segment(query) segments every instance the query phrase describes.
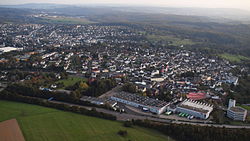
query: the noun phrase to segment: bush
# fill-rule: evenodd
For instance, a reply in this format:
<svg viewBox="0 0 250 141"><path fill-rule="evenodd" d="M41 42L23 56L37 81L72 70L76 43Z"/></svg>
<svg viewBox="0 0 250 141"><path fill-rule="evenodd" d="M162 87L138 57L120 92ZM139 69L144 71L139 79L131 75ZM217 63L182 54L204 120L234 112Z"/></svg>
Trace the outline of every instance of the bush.
<svg viewBox="0 0 250 141"><path fill-rule="evenodd" d="M130 121L125 121L123 125L125 127L132 127L133 123Z"/></svg>
<svg viewBox="0 0 250 141"><path fill-rule="evenodd" d="M126 130L120 130L116 133L119 135L123 137L127 136L128 134Z"/></svg>

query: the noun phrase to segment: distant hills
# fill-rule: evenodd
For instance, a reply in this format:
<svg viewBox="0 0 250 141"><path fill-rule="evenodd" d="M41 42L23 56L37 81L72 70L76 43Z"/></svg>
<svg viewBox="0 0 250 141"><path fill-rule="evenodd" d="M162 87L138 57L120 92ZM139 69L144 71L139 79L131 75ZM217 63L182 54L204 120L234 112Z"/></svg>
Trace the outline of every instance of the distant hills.
<svg viewBox="0 0 250 141"><path fill-rule="evenodd" d="M181 19L184 16L195 17L199 17L198 21L204 21L205 18L205 22L209 21L214 22L223 22L225 23L234 21L235 22L250 23L250 12L248 11L241 10L237 9L225 9L213 8L215 9L209 8L184 8L162 7L143 7L127 6L115 5L111 6L103 5L95 5L97 6L89 5L74 5L52 4L47 4L45 3L37 4L29 3L31 4L13 5L0 5L0 7L7 8L27 9L38 10L45 10L51 12L55 12L63 14L72 15L95 15L112 14L117 13L115 14L125 13L129 14L133 13L148 14L155 14L170 15L170 19L177 16L182 16Z"/></svg>
<svg viewBox="0 0 250 141"><path fill-rule="evenodd" d="M49 9L60 8L67 7L70 5L56 4L40 3L28 3L28 4L12 5L0 5L0 7L8 8L12 8L27 9Z"/></svg>

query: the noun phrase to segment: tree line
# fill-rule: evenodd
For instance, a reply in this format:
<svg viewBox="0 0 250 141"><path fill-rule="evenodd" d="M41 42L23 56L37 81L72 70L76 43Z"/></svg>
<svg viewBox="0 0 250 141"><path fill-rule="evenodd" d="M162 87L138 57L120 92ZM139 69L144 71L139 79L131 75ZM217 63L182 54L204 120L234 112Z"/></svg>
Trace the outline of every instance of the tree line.
<svg viewBox="0 0 250 141"><path fill-rule="evenodd" d="M132 120L132 124L134 125L155 129L165 134L178 141L237 141L235 140L242 141L249 141L250 135L250 130L248 129L237 129L221 128L210 126L212 127L206 126L191 125L183 124L176 124L170 123L172 124L166 124L155 122L154 122L147 120Z"/></svg>
<svg viewBox="0 0 250 141"><path fill-rule="evenodd" d="M39 98L46 99L53 98L53 100L56 100L70 103L75 104L79 104L77 105L96 107L110 109L110 106L106 105L96 105L89 102L80 100L81 95L75 92L71 92L70 94L62 92L56 92L45 90L39 90L38 88L22 84L18 83L20 84L15 84L9 85L4 91L17 95L29 97Z"/></svg>
<svg viewBox="0 0 250 141"><path fill-rule="evenodd" d="M110 90L116 86L117 86L116 81L113 79L97 79L99 80L95 80L92 82L82 82L80 81L71 86L66 87L67 91L68 90L74 91L79 94L88 96L97 97Z"/></svg>
<svg viewBox="0 0 250 141"><path fill-rule="evenodd" d="M80 114L97 117L106 119L111 120L116 120L116 116L115 116L101 112L96 111L94 107L92 110L88 110L82 107L76 106L70 106L66 104L61 103L57 103L53 102L43 99L35 97L26 96L17 94L18 93L9 92L5 90L0 93L0 99L7 100L16 101L18 102L22 102L30 104L34 104L47 107L53 108L61 110L68 111Z"/></svg>

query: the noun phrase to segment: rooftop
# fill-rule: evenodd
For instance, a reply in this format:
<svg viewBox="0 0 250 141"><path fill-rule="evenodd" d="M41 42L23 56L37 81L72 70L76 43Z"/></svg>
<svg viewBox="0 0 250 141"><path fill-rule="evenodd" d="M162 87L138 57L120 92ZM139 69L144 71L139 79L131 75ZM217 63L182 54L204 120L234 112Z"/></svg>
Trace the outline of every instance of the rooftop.
<svg viewBox="0 0 250 141"><path fill-rule="evenodd" d="M200 102L189 99L184 100L180 105L177 106L180 107L196 111L204 113L211 112L213 110L213 106L212 105Z"/></svg>
<svg viewBox="0 0 250 141"><path fill-rule="evenodd" d="M232 108L228 109L234 112L245 112L246 110L245 109L238 106L234 107L230 107Z"/></svg>
<svg viewBox="0 0 250 141"><path fill-rule="evenodd" d="M120 98L125 100L140 104L147 106L160 108L166 106L168 103L164 101L162 101L155 99L144 96L142 96L135 94L124 92L118 92L120 93L116 93L116 94L112 96L115 97Z"/></svg>

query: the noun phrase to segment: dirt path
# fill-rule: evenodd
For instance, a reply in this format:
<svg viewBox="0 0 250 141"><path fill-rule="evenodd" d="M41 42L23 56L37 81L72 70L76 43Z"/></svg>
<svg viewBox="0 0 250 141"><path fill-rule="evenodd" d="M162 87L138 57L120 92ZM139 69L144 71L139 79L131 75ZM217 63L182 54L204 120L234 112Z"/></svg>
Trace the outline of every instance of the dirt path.
<svg viewBox="0 0 250 141"><path fill-rule="evenodd" d="M0 123L0 141L25 141L25 140L17 122L16 119L12 119L10 120L4 121Z"/></svg>

